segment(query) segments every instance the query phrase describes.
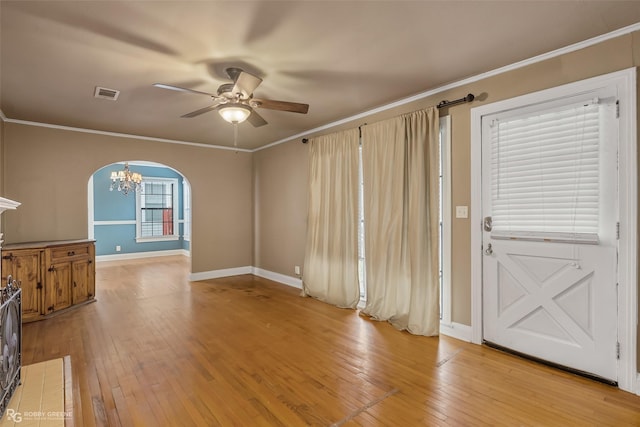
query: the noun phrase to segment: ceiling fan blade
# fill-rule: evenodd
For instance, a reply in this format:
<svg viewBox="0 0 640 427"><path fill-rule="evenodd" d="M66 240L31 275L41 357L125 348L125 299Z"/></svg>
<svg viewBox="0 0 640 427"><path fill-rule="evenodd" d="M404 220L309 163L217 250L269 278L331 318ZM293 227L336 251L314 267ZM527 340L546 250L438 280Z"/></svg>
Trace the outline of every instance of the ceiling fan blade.
<svg viewBox="0 0 640 427"><path fill-rule="evenodd" d="M243 98L248 98L260 84L262 81L262 79L249 73L243 71L237 76L233 90L233 94L241 93Z"/></svg>
<svg viewBox="0 0 640 427"><path fill-rule="evenodd" d="M268 124L264 118L255 111L253 108L251 113L247 119L247 121L255 127L259 127Z"/></svg>
<svg viewBox="0 0 640 427"><path fill-rule="evenodd" d="M251 106L257 108L261 108L305 114L308 112L309 106L308 104L297 103L291 102L271 100L263 99L257 99L255 98L251 100Z"/></svg>
<svg viewBox="0 0 640 427"><path fill-rule="evenodd" d="M181 118L192 118L205 113L211 111L215 109L220 105L216 104L215 104L210 106L202 108L198 110L182 115Z"/></svg>
<svg viewBox="0 0 640 427"><path fill-rule="evenodd" d="M186 88L170 85L159 83L154 83L153 86L160 88L171 90L198 94L205 95L210 97L217 98L218 96L210 93L198 91L196 90Z"/></svg>

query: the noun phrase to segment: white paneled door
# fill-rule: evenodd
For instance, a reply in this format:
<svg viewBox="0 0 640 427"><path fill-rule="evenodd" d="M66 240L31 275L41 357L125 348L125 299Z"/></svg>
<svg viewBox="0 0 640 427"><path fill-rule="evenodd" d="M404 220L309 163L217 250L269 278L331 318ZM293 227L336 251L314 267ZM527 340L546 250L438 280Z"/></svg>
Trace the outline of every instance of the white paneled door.
<svg viewBox="0 0 640 427"><path fill-rule="evenodd" d="M547 361L617 382L617 180L617 133L615 129L615 99L594 98L587 101L557 102L548 106L538 105L525 111L482 117L483 260L482 264L483 336L485 341Z"/></svg>
<svg viewBox="0 0 640 427"><path fill-rule="evenodd" d="M576 251L571 244L536 242L497 241L490 241L494 253L485 255L484 266L484 337L487 341L545 360L602 377L612 381L616 381L616 315L615 250L608 250L599 246L585 246Z"/></svg>

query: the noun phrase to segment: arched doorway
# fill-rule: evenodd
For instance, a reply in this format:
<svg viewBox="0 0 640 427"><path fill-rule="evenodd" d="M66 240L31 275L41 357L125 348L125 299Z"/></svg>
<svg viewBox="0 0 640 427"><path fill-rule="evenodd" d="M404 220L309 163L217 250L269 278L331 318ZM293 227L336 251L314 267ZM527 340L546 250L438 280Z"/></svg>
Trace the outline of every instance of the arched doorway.
<svg viewBox="0 0 640 427"><path fill-rule="evenodd" d="M111 172L123 170L125 162L112 163L95 171L88 181L88 237L96 240L96 260L107 260L129 259L171 255L183 255L190 256L191 236L191 190L187 178L178 171L166 165L145 161L129 161L130 170L141 174L143 178L142 191L125 193L111 187Z"/></svg>

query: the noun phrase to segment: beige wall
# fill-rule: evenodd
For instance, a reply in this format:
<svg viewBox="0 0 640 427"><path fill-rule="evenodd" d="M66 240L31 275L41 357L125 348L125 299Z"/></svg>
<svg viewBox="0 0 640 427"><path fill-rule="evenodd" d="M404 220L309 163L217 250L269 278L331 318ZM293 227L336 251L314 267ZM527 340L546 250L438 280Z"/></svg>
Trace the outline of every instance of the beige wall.
<svg viewBox="0 0 640 427"><path fill-rule="evenodd" d="M452 205L470 205L470 109L477 106L619 70L637 66L640 61L640 34L634 33L601 43L587 48L492 77L427 98L340 127L353 128L365 122L371 123L377 120L437 104L444 99L457 99L470 92L480 97L477 101L441 111L441 115L450 115L452 124ZM291 276L291 266L300 261L299 250L304 248L302 237L305 233L306 207L301 201L298 209L291 209L292 203L290 197L295 193L303 194L303 190L293 187L306 185L306 163L301 162L303 149L298 141L269 148L256 153L260 160L255 162L256 190L256 208L262 225L277 224L286 225L278 230L260 228L256 230L260 256L256 258L256 266ZM467 325L471 324L470 224L469 219L452 219L452 321ZM287 192L278 192L263 182L288 183ZM291 164L285 164L283 159L290 159Z"/></svg>
<svg viewBox="0 0 640 427"><path fill-rule="evenodd" d="M2 167L5 197L21 202L19 210L4 213L4 230L6 243L29 241L86 238L88 233L87 196L88 178L98 169L113 162L129 160L142 160L158 162L178 170L190 181L192 192L192 273L252 265L252 154L248 153L86 133L9 123L4 123L4 152Z"/></svg>
<svg viewBox="0 0 640 427"><path fill-rule="evenodd" d="M4 137L4 121L0 119L0 165L4 164L3 163L4 153L4 143L3 145ZM4 197L4 189L2 173L0 173L0 197Z"/></svg>
<svg viewBox="0 0 640 427"><path fill-rule="evenodd" d="M306 235L308 171L307 158L308 146L296 140L254 153L255 245L254 259L255 265L267 270L293 276L295 265L303 267Z"/></svg>

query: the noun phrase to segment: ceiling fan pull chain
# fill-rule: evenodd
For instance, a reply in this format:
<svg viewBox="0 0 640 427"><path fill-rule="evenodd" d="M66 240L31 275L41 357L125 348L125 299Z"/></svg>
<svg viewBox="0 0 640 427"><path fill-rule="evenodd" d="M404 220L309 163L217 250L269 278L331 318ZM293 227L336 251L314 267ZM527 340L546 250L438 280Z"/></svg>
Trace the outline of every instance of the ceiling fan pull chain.
<svg viewBox="0 0 640 427"><path fill-rule="evenodd" d="M237 143L238 129L238 123L236 122L233 123L234 133L234 147L237 147Z"/></svg>

